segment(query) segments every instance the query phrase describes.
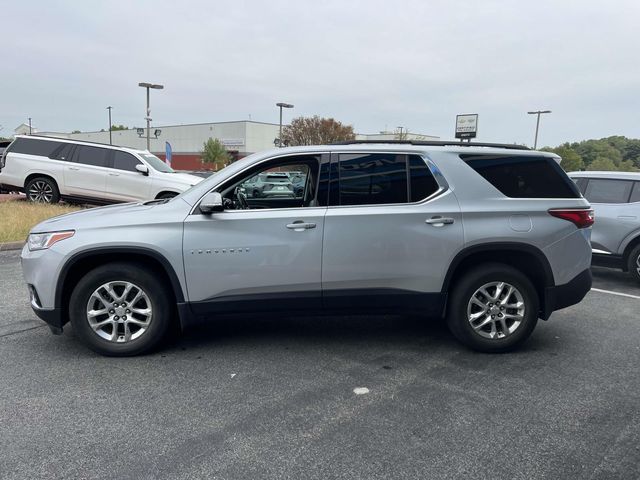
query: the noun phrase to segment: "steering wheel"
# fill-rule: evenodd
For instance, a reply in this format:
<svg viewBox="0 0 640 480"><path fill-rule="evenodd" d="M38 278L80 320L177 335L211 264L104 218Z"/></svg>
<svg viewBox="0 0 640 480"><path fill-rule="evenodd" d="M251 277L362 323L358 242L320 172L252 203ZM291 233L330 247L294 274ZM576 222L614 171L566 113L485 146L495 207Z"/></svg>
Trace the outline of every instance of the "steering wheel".
<svg viewBox="0 0 640 480"><path fill-rule="evenodd" d="M238 189L236 189L235 196L237 201L237 205L238 209L248 209L250 208L248 204L246 194L242 192Z"/></svg>

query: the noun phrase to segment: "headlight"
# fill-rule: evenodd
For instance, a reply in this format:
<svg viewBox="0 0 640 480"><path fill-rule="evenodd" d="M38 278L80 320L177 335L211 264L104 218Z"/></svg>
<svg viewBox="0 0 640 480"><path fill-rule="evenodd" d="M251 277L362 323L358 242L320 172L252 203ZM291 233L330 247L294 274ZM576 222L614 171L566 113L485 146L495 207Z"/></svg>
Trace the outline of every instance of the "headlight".
<svg viewBox="0 0 640 480"><path fill-rule="evenodd" d="M72 237L76 231L71 230L71 231L54 232L44 233L30 234L28 238L28 247L30 251L40 250L49 248L56 243L60 241Z"/></svg>

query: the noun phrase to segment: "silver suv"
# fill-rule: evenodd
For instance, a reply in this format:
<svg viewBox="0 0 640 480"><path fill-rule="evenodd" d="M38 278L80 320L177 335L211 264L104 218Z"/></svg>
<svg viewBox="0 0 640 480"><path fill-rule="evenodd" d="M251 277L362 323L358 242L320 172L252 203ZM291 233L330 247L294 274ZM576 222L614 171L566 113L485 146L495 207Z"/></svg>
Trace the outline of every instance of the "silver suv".
<svg viewBox="0 0 640 480"><path fill-rule="evenodd" d="M619 268L630 273L635 280L640 282L640 173L620 172L606 172L591 171L587 172L572 172L568 174L574 180L583 194L593 206L598 220L593 230L592 240L593 254L593 264L598 265Z"/></svg>
<svg viewBox="0 0 640 480"><path fill-rule="evenodd" d="M352 144L287 148L252 155L234 163L173 199L87 210L45 221L33 228L21 257L34 311L58 334L69 320L78 336L93 350L108 355L134 355L150 350L166 338L174 321L183 329L219 313L281 311L296 314L327 310L345 314L351 312L411 312L445 318L452 333L465 344L480 351L506 351L528 338L540 317L547 320L553 311L579 302L591 287L589 238L593 221L590 206L560 167L556 155L510 146L449 144L445 142L356 143ZM242 184L255 176L275 171L296 171L305 177L303 196L248 199Z"/></svg>

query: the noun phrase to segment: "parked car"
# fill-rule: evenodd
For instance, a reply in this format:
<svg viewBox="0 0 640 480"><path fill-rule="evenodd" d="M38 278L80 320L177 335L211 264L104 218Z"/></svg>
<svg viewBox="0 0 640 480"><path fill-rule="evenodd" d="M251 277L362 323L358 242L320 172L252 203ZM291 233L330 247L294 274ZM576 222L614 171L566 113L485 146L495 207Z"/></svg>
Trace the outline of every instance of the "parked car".
<svg viewBox="0 0 640 480"><path fill-rule="evenodd" d="M12 141L0 141L0 159L1 159L5 150L11 142ZM2 193L6 193L9 191L3 188L1 184L0 186L0 194Z"/></svg>
<svg viewBox="0 0 640 480"><path fill-rule="evenodd" d="M558 164L559 156L514 146L412 142L377 144L362 142L347 145L295 147L254 154L236 162L173 199L94 209L50 219L34 227L20 256L34 311L58 334L70 320L78 337L91 348L105 355L134 355L158 346L176 321L184 329L219 313L280 311L304 314L322 309L343 314L351 312L411 312L444 318L454 336L470 347L487 353L512 349L529 337L539 318L548 319L553 311L578 303L590 289L592 209ZM250 203L239 187L256 175L283 168L307 172L303 197L268 197Z"/></svg>
<svg viewBox="0 0 640 480"><path fill-rule="evenodd" d="M287 172L267 172L255 176L243 183L241 187L248 198L259 198L282 197L292 198L295 197L295 192L294 187Z"/></svg>
<svg viewBox="0 0 640 480"><path fill-rule="evenodd" d="M636 281L640 282L640 173L624 172L608 172L587 171L569 173L570 177L575 181L583 195L593 206L597 220L592 232L593 263L597 265L618 268L630 274Z"/></svg>
<svg viewBox="0 0 640 480"><path fill-rule="evenodd" d="M41 136L18 136L8 147L0 159L0 183L5 189L25 192L28 199L35 202L56 203L61 199L99 203L110 203L139 201L176 196L204 179L198 176L177 173L161 160L147 151L101 144Z"/></svg>

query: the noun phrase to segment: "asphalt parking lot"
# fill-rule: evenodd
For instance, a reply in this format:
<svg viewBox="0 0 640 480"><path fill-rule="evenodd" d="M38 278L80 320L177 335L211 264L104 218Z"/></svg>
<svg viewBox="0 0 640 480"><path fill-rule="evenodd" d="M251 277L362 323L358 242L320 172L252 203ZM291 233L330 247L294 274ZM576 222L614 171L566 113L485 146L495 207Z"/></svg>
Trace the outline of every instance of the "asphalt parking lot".
<svg viewBox="0 0 640 480"><path fill-rule="evenodd" d="M20 273L18 252L0 252L0 479L67 478L291 478L341 478L640 479L640 299L613 293L640 296L640 289L619 271L596 269L594 288L581 304L554 314L549 322L540 322L530 341L518 352L500 355L475 354L458 345L440 323L409 317L236 318L219 320L174 342L168 349L144 357L120 359L104 358L90 352L76 342L70 327L57 338L31 313ZM353 389L367 387L368 393L357 395Z"/></svg>

